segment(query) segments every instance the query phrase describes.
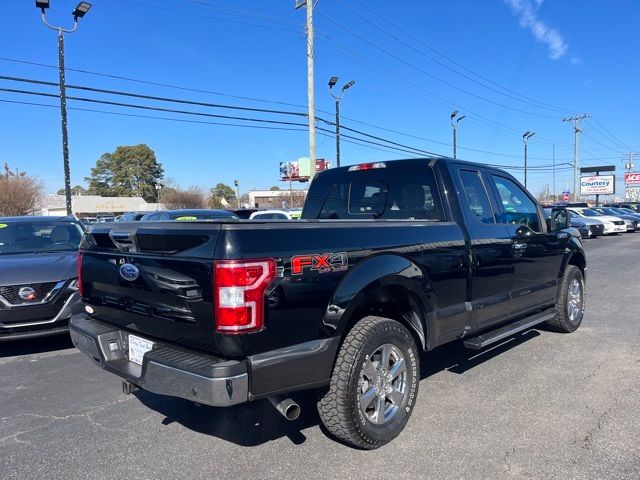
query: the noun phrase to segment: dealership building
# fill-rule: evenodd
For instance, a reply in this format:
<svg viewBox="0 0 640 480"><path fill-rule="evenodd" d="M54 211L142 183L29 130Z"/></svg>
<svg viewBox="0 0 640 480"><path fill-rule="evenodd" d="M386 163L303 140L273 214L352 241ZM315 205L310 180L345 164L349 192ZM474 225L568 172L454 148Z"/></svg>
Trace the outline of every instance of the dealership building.
<svg viewBox="0 0 640 480"><path fill-rule="evenodd" d="M131 211L148 211L165 210L164 205L155 203L148 203L141 197L105 197L90 195L72 195L72 212L80 217L91 217L113 215L119 215ZM39 214L46 216L66 216L66 204L64 195L51 194L43 197L39 206Z"/></svg>

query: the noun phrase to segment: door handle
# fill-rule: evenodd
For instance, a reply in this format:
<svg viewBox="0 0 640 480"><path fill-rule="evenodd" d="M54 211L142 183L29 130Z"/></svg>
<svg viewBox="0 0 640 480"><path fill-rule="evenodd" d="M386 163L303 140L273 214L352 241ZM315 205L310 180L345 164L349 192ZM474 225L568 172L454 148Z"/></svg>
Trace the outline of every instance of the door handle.
<svg viewBox="0 0 640 480"><path fill-rule="evenodd" d="M517 252L522 252L526 250L527 248L527 244L523 242L514 242L513 245L513 249Z"/></svg>

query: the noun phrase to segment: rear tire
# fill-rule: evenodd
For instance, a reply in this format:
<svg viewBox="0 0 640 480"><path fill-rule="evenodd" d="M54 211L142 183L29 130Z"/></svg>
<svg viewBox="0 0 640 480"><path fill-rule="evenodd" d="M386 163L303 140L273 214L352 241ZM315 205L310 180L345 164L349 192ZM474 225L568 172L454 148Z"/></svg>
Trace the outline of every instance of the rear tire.
<svg viewBox="0 0 640 480"><path fill-rule="evenodd" d="M375 449L391 441L402 431L409 419L417 398L419 379L419 357L414 339L408 330L397 321L381 317L369 316L358 321L348 333L336 359L329 388L322 393L318 403L318 411L323 424L329 432L343 442L364 449Z"/></svg>
<svg viewBox="0 0 640 480"><path fill-rule="evenodd" d="M577 267L573 265L567 265L564 272L560 287L560 293L556 308L557 312L555 317L547 322L547 326L551 330L562 333L570 333L575 331L580 325L583 319L585 303L586 298L584 277L582 271Z"/></svg>

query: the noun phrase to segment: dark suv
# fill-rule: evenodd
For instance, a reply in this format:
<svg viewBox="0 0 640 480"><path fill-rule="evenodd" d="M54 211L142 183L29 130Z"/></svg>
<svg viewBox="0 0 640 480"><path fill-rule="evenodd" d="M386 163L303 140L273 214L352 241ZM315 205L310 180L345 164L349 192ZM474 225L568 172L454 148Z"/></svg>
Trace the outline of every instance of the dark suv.
<svg viewBox="0 0 640 480"><path fill-rule="evenodd" d="M0 341L9 339L37 337L67 331L70 316L80 312L82 308L77 292L77 263L78 247L84 230L81 222L71 217L0 217Z"/></svg>

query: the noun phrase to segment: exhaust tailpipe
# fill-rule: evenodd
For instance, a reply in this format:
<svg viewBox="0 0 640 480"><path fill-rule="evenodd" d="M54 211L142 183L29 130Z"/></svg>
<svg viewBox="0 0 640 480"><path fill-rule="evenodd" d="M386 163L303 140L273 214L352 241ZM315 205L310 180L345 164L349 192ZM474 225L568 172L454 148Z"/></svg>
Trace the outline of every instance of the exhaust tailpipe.
<svg viewBox="0 0 640 480"><path fill-rule="evenodd" d="M277 411L281 414L288 420L292 421L297 419L301 413L301 409L299 405L294 401L290 398L283 395L277 395L268 397L269 402L274 406Z"/></svg>

